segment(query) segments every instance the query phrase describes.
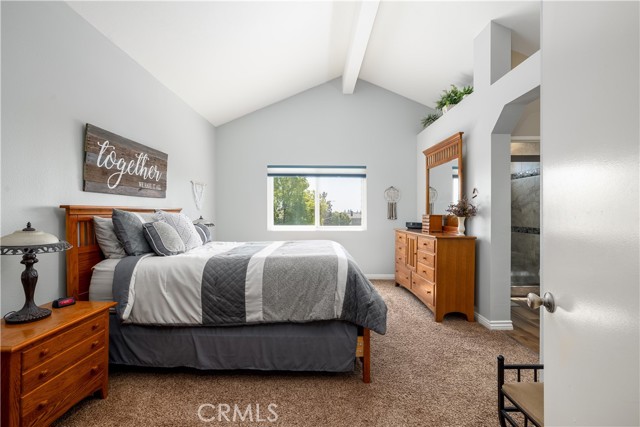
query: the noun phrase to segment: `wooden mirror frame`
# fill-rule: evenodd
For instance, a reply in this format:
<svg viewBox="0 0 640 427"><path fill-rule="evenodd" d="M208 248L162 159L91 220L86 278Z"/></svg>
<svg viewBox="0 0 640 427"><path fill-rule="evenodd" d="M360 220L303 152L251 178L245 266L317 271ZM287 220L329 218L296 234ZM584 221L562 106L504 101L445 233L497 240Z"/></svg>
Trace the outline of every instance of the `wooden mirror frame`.
<svg viewBox="0 0 640 427"><path fill-rule="evenodd" d="M431 216L430 208L429 187L429 170L433 168L453 160L458 159L458 165L459 195L462 196L463 184L462 142L462 138L463 132L458 132L422 152L426 158L426 214Z"/></svg>

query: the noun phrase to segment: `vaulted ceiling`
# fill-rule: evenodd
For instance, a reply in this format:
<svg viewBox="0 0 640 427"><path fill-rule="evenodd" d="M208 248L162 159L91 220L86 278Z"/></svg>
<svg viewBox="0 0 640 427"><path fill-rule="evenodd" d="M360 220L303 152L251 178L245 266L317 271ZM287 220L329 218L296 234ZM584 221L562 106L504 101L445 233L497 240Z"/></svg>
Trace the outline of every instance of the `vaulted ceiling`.
<svg viewBox="0 0 640 427"><path fill-rule="evenodd" d="M340 76L346 72L432 108L441 91L453 84L471 84L473 72L473 39L492 19L513 30L512 48L527 56L539 49L539 21L540 3L536 1L512 2L400 2L388 1L362 6L361 2L327 1L256 1L174 2L156 1L138 2L67 2L72 8L161 82L214 125L220 125Z"/></svg>

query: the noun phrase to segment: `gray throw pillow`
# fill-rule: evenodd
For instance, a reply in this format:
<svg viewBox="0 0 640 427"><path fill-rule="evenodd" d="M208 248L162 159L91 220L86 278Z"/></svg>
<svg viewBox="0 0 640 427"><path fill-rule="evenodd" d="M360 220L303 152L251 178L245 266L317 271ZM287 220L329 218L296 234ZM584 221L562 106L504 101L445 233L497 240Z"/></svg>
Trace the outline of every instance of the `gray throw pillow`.
<svg viewBox="0 0 640 427"><path fill-rule="evenodd" d="M185 247L184 243L174 228L168 224L163 222L158 221L144 224L143 225L144 234L147 241L155 253L160 256L173 256L185 252Z"/></svg>
<svg viewBox="0 0 640 427"><path fill-rule="evenodd" d="M212 238L211 233L208 227L203 224L197 224L199 223L195 224L194 225L201 239L203 244L207 243L212 241Z"/></svg>
<svg viewBox="0 0 640 427"><path fill-rule="evenodd" d="M112 218L115 233L119 240L122 244L127 255L131 255L135 256L153 252L146 239L143 232L143 224L152 221L153 216L113 209Z"/></svg>
<svg viewBox="0 0 640 427"><path fill-rule="evenodd" d="M94 216L93 218L95 235L99 246L106 258L111 259L118 259L123 258L127 255L122 245L118 239L115 233L112 219Z"/></svg>
<svg viewBox="0 0 640 427"><path fill-rule="evenodd" d="M191 220L189 217L181 213L170 213L162 211L156 211L156 218L161 221L165 222L174 228L184 243L186 251L193 249L202 245L202 240Z"/></svg>

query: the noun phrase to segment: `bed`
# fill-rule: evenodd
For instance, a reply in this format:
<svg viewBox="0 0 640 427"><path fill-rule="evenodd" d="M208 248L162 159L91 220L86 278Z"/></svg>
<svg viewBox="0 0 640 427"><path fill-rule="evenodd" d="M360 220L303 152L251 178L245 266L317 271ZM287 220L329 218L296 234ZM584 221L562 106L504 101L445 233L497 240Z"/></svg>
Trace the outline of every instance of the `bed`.
<svg viewBox="0 0 640 427"><path fill-rule="evenodd" d="M355 360L361 360L364 383L370 383L371 377L370 327L361 326L367 323L359 320L360 326L343 319L330 319L300 323L261 323L245 325L186 325L160 326L153 324L127 324L119 313L111 313L110 318L110 363L139 366L170 367L184 366L202 369L237 369L346 372L353 369ZM74 247L67 252L67 294L79 300L109 299L108 283L115 273L109 262L105 261L95 236L93 221L94 216L109 218L114 208L137 213L152 213L157 209L105 206L61 205L65 210L66 238ZM90 288L93 268L103 276ZM164 211L178 213L181 209L163 209ZM384 309L386 323L386 307ZM101 283L101 289L96 283Z"/></svg>

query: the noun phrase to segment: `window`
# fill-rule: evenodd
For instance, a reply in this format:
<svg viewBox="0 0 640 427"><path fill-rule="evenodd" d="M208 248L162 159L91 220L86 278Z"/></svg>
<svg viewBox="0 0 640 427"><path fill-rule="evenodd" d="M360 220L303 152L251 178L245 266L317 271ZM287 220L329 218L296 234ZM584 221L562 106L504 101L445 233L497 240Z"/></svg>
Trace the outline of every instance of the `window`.
<svg viewBox="0 0 640 427"><path fill-rule="evenodd" d="M366 230L366 167L362 166L271 166L267 166L268 187L268 230Z"/></svg>

